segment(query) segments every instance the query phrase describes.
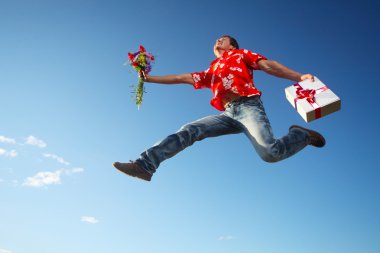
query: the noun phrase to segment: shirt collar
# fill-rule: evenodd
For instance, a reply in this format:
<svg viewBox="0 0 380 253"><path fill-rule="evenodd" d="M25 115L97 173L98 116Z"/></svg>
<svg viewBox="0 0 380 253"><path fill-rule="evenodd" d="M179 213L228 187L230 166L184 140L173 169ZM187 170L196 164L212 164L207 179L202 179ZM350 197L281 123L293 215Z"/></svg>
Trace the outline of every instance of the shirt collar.
<svg viewBox="0 0 380 253"><path fill-rule="evenodd" d="M238 49L231 49L233 50L226 51L219 57L212 61L211 64L211 65L222 59L226 58L229 54L230 52L231 54L236 50Z"/></svg>

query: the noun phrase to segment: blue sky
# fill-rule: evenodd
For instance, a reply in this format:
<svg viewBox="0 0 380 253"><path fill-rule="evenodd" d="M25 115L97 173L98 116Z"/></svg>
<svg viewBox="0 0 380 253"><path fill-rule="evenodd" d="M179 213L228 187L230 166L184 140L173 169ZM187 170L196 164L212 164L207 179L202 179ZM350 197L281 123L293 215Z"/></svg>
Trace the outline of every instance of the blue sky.
<svg viewBox="0 0 380 253"><path fill-rule="evenodd" d="M380 6L376 1L150 1L70 1L38 1L0 0L0 116L0 253L87 252L190 253L197 252L320 253L374 253L380 251L380 187L379 157L377 153L379 115L377 111L379 43L378 27ZM221 34L230 34L238 39L240 46L264 55L302 73L314 73L342 99L343 110L308 124L293 110L285 97L284 88L294 83L259 72L255 72L255 83L263 93L263 101L276 136L282 136L293 123L319 130L328 140L324 149L308 147L297 155L279 163L269 164L261 161L244 134L208 139L198 143L162 164L150 183L133 179L115 171L111 165L115 160L126 161L137 158L142 151L188 122L218 112L209 105L211 91L196 90L186 85L169 86L148 84L142 107L138 111L131 98L131 84L137 83L137 76L128 66L124 66L129 51L135 51L141 43L157 57L152 74L159 75L203 71L213 59L212 44Z"/></svg>

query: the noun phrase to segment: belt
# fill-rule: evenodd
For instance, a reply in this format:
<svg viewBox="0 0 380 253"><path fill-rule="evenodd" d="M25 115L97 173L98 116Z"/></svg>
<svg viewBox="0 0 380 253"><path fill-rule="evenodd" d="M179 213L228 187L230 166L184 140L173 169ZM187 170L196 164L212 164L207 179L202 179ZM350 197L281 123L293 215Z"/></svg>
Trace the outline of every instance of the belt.
<svg viewBox="0 0 380 253"><path fill-rule="evenodd" d="M243 101L256 97L260 98L260 95L253 95L249 96L237 96L235 97L230 101L223 100L223 104L225 109L230 106L233 102L242 101Z"/></svg>

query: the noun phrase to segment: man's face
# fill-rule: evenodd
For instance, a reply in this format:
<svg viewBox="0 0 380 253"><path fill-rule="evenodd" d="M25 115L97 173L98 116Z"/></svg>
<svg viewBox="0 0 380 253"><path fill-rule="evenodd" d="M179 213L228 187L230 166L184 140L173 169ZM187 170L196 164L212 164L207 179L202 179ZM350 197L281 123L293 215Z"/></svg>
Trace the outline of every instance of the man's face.
<svg viewBox="0 0 380 253"><path fill-rule="evenodd" d="M217 56L217 52L220 50L224 50L227 51L231 49L233 49L233 47L230 43L230 39L227 37L219 37L221 38L217 39L214 45L214 52Z"/></svg>

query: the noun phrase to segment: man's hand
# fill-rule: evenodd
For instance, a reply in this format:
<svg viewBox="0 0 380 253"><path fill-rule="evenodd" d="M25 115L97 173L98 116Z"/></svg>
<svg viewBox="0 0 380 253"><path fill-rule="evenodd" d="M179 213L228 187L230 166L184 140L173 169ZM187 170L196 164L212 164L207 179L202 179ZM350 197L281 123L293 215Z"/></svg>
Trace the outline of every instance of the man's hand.
<svg viewBox="0 0 380 253"><path fill-rule="evenodd" d="M307 79L308 79L312 82L314 82L314 76L311 74L304 74L300 77L301 81L303 81Z"/></svg>

